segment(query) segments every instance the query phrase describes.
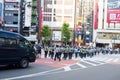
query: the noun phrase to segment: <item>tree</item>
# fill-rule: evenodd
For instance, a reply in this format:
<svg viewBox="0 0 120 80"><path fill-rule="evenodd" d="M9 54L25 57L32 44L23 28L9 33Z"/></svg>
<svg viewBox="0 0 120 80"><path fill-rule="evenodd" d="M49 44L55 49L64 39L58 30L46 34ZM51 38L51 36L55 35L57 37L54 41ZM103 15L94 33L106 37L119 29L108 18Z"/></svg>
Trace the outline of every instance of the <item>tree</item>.
<svg viewBox="0 0 120 80"><path fill-rule="evenodd" d="M43 42L45 45L48 44L49 41L51 36L51 31L49 26L48 25L44 25L42 29L42 37L44 38Z"/></svg>
<svg viewBox="0 0 120 80"><path fill-rule="evenodd" d="M67 44L70 40L70 38L71 32L69 28L69 24L65 22L64 22L62 26L62 33L63 37L62 40Z"/></svg>

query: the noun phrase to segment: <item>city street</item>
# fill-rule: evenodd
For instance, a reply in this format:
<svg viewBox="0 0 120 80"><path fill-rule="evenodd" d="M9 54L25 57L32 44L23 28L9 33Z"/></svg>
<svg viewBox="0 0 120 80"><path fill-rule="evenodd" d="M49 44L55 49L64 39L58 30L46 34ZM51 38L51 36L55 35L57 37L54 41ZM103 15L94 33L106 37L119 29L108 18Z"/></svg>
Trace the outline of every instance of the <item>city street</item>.
<svg viewBox="0 0 120 80"><path fill-rule="evenodd" d="M57 61L53 61L52 59L44 59L46 58L37 59L35 63L31 63L29 67L25 69L16 68L12 67L11 68L5 67L0 67L0 80L33 80L81 80L79 79L84 80L119 80L120 76L119 77L120 71L120 55L118 54L114 54L112 55L99 55L92 58L79 59L81 58L70 60L62 60L61 62Z"/></svg>

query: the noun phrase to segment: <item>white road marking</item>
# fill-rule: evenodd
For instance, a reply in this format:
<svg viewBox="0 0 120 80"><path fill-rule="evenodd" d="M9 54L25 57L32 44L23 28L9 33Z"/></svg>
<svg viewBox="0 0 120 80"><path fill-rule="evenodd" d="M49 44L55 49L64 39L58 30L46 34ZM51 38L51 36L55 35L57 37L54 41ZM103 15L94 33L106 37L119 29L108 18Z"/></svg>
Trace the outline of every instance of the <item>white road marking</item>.
<svg viewBox="0 0 120 80"><path fill-rule="evenodd" d="M88 64L89 64L93 66L97 66L98 65L85 61L81 61Z"/></svg>
<svg viewBox="0 0 120 80"><path fill-rule="evenodd" d="M87 68L87 67L79 63L76 63L77 65L83 68Z"/></svg>
<svg viewBox="0 0 120 80"><path fill-rule="evenodd" d="M119 58L115 58L117 59L113 60L113 62L118 62L119 60Z"/></svg>
<svg viewBox="0 0 120 80"><path fill-rule="evenodd" d="M104 62L109 62L113 60L114 59L109 59Z"/></svg>
<svg viewBox="0 0 120 80"><path fill-rule="evenodd" d="M37 73L30 74L21 76L14 77L1 79L0 80L12 80L25 78L29 78L35 76L44 75L44 74L49 72L59 70L63 68L57 68L59 69L48 70L50 71L45 71Z"/></svg>
<svg viewBox="0 0 120 80"><path fill-rule="evenodd" d="M64 67L65 72L66 71L70 71L71 70L70 66L65 66L67 67Z"/></svg>
<svg viewBox="0 0 120 80"><path fill-rule="evenodd" d="M96 62L94 63L104 64L104 62L97 61L91 60L90 61Z"/></svg>
<svg viewBox="0 0 120 80"><path fill-rule="evenodd" d="M107 57L105 58L103 58L98 61L104 61L108 59Z"/></svg>

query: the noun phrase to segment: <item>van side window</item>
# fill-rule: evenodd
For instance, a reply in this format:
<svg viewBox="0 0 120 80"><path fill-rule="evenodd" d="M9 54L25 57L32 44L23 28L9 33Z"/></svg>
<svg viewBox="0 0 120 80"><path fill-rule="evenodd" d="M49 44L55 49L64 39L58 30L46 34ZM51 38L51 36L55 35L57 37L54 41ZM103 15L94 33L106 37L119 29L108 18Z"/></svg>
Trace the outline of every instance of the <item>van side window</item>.
<svg viewBox="0 0 120 80"><path fill-rule="evenodd" d="M25 44L23 40L20 40L19 43L20 47L25 47Z"/></svg>
<svg viewBox="0 0 120 80"><path fill-rule="evenodd" d="M0 38L0 47L2 47L5 43L5 39L4 38Z"/></svg>
<svg viewBox="0 0 120 80"><path fill-rule="evenodd" d="M8 38L0 38L0 47L5 48L16 48L17 46L17 40Z"/></svg>

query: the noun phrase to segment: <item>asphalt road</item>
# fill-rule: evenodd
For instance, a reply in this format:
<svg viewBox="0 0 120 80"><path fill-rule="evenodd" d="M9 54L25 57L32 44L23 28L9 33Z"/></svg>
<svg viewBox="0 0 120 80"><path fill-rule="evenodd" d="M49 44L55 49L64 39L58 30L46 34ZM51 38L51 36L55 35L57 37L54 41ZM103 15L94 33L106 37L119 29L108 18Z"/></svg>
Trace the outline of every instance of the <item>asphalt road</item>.
<svg viewBox="0 0 120 80"><path fill-rule="evenodd" d="M39 59L37 63L32 63L28 68L24 69L17 68L11 67L0 67L0 80L119 80L120 78L120 55L100 55L93 58L89 58L78 61L66 61L58 62L54 62L50 60L49 59L45 61L43 58L44 62L48 61L47 62L51 61L50 63L44 63L43 65L42 59ZM59 64L64 64L66 63L68 65L62 66L57 66ZM73 64L68 64L68 62L69 62ZM55 65L56 63L56 66L52 66L53 65ZM73 63L71 62L75 62Z"/></svg>

